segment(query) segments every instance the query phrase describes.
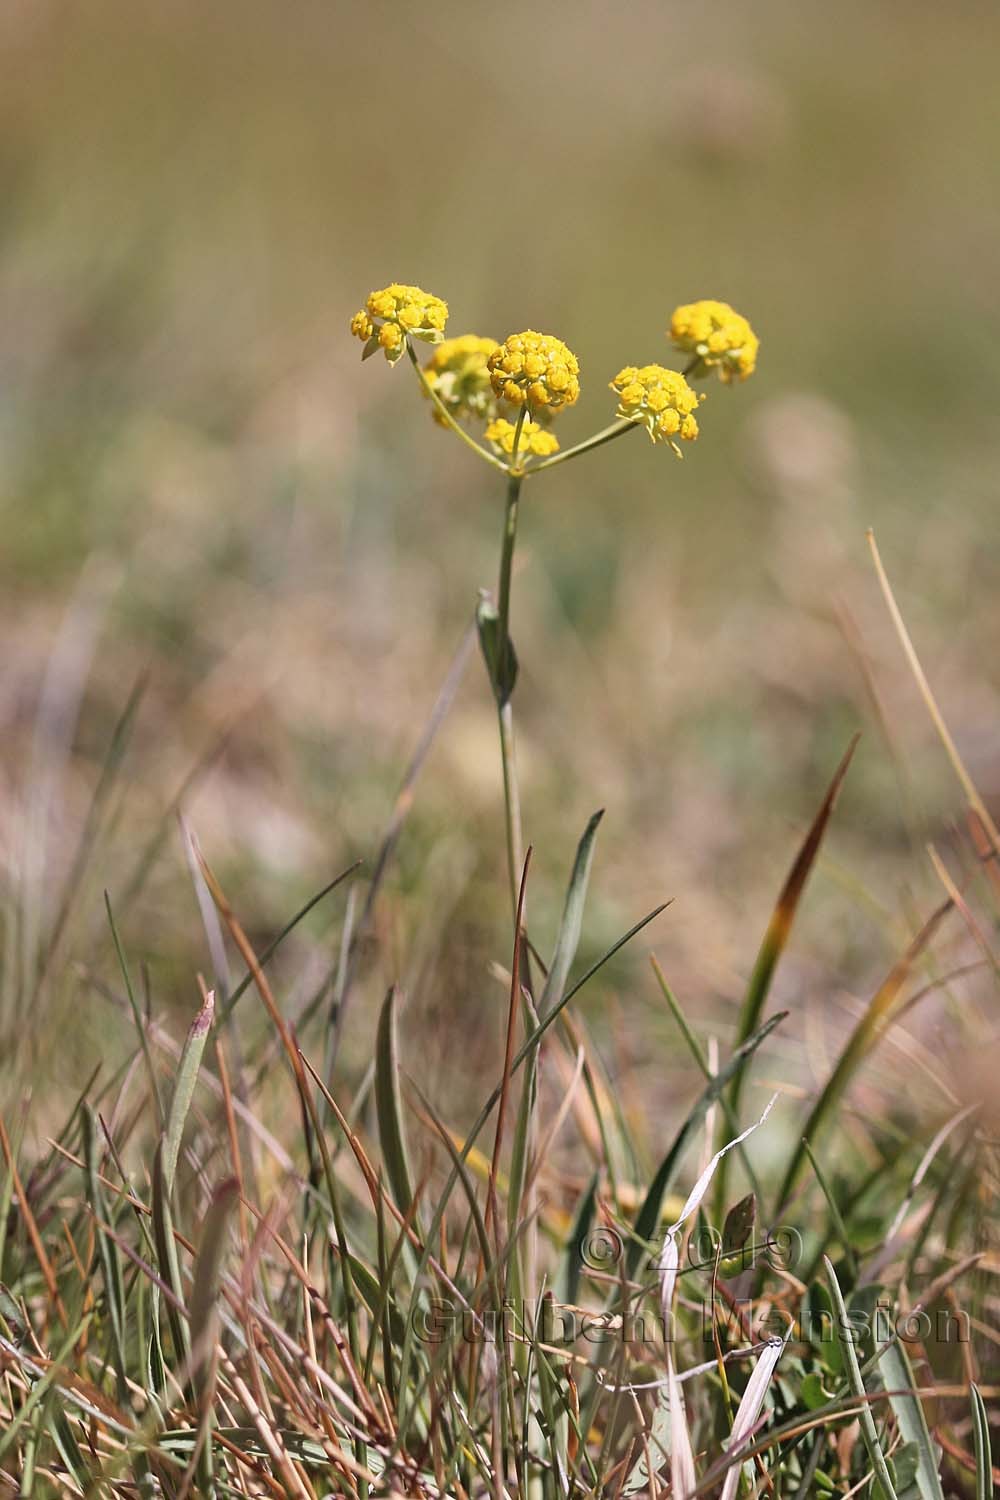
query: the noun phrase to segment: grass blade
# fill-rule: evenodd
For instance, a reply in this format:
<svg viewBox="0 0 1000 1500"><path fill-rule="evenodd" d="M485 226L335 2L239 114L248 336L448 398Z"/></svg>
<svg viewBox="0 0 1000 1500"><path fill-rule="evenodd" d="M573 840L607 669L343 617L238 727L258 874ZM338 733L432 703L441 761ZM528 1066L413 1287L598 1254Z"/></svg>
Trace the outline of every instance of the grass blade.
<svg viewBox="0 0 1000 1500"><path fill-rule="evenodd" d="M835 1317L834 1321L849 1383L854 1394L861 1399L858 1416L863 1438L873 1470L879 1481L885 1500L898 1500L880 1444L874 1418L862 1377L844 1299L832 1263L824 1256L827 1279L834 1305Z"/></svg>
<svg viewBox="0 0 1000 1500"><path fill-rule="evenodd" d="M149 1046L146 1027L132 985L127 963L114 918L109 894L105 889L104 896L105 907L116 954L132 1013L150 1084L152 1097L156 1106L158 1120L162 1123L164 1117L158 1082Z"/></svg>
<svg viewBox="0 0 1000 1500"><path fill-rule="evenodd" d="M976 1464L976 1500L989 1500L993 1493L991 1440L988 1413L982 1395L974 1382L971 1386L971 1396L974 1444Z"/></svg>
<svg viewBox="0 0 1000 1500"><path fill-rule="evenodd" d="M889 1344L879 1358L879 1367L887 1390L907 1394L893 1394L889 1398L904 1443L915 1445L918 1453L916 1483L922 1500L945 1500L939 1473L939 1457L935 1454L920 1398L910 1393L915 1385L913 1373L903 1342L897 1339Z"/></svg>
<svg viewBox="0 0 1000 1500"><path fill-rule="evenodd" d="M203 1225L201 1240L195 1264L190 1304L191 1326L196 1331L192 1352L191 1379L199 1420L198 1440L192 1462L198 1465L201 1485L207 1496L214 1496L211 1432L217 1365L215 1354L218 1325L218 1297L223 1264L228 1241L229 1224L239 1197L239 1187L236 1178L228 1178L215 1189Z"/></svg>
<svg viewBox="0 0 1000 1500"><path fill-rule="evenodd" d="M788 1012L778 1012L740 1046L726 1065L708 1084L691 1110L658 1168L634 1223L635 1237L630 1243L626 1255L626 1270L629 1277L635 1273L643 1253L643 1243L653 1240L657 1230L663 1198L671 1188L686 1147L703 1121L710 1107L746 1060L787 1016Z"/></svg>
<svg viewBox="0 0 1000 1500"><path fill-rule="evenodd" d="M737 1046L741 1044L757 1029L778 963L789 939L802 894L815 861L860 737L854 734L834 774L823 800L789 871L765 932L748 984L737 1031ZM734 1076L730 1093L732 1118L738 1118L745 1068L741 1065ZM716 1203L720 1218L725 1205L728 1163L724 1163L716 1183Z"/></svg>
<svg viewBox="0 0 1000 1500"><path fill-rule="evenodd" d="M596 835L605 812L602 808L592 815L578 845L566 896L553 957L538 1006L539 1017L544 1018L548 1012L561 998L578 947L588 884L593 858Z"/></svg>
<svg viewBox="0 0 1000 1500"><path fill-rule="evenodd" d="M393 985L386 995L379 1017L376 1040L374 1089L380 1141L388 1179L398 1206L404 1214L409 1211L413 1198L409 1160L403 1124L396 1024L396 1003L399 991Z"/></svg>
<svg viewBox="0 0 1000 1500"><path fill-rule="evenodd" d="M209 990L189 1030L180 1058L164 1136L163 1171L167 1195L172 1191L185 1123L193 1095L201 1062L214 1014L214 993Z"/></svg>
<svg viewBox="0 0 1000 1500"><path fill-rule="evenodd" d="M98 1174L95 1120L89 1103L83 1113L83 1136L88 1198L96 1226L97 1247L105 1286L105 1297L111 1334L112 1361L116 1377L119 1403L124 1406L128 1403L127 1356L125 1345L125 1304L120 1257L116 1245L102 1227L110 1221Z"/></svg>

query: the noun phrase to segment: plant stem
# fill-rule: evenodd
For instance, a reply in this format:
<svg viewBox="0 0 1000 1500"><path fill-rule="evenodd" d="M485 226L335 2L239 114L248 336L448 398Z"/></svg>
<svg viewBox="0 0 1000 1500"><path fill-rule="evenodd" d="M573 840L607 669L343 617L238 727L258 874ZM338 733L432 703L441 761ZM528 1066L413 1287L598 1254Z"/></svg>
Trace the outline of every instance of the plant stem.
<svg viewBox="0 0 1000 1500"><path fill-rule="evenodd" d="M407 354L426 395L430 398L443 422L469 447L482 459L498 470L506 473L506 465L476 442L453 417L432 387L420 365L411 343L407 340Z"/></svg>
<svg viewBox="0 0 1000 1500"><path fill-rule="evenodd" d="M513 714L509 694L498 700L498 719L504 791L508 875L513 915L516 921L523 855L520 803L516 769ZM509 472L498 586L499 661L498 680L504 683L508 670L510 601L513 555L515 546L521 487L524 475ZM515 460L523 413L523 407L515 438L512 464Z"/></svg>
<svg viewBox="0 0 1000 1500"><path fill-rule="evenodd" d="M514 915L516 920L517 911L519 872L523 865L523 841L519 793L516 769L513 716L510 700L498 707L498 717L504 793L508 874Z"/></svg>
<svg viewBox="0 0 1000 1500"><path fill-rule="evenodd" d="M642 424L635 422L618 422L569 449L554 455L532 466L527 472L530 477L541 472L598 447L637 428Z"/></svg>

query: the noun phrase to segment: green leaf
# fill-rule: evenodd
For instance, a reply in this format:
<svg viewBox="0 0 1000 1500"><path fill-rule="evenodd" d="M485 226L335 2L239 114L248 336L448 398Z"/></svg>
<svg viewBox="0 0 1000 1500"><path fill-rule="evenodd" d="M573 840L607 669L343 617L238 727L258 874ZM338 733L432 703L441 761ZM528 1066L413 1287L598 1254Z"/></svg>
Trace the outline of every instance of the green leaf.
<svg viewBox="0 0 1000 1500"><path fill-rule="evenodd" d="M569 882L552 961L539 1003L536 1019L543 1020L562 1002L568 977L578 946L597 830L604 814L600 809L590 819L579 841ZM509 1178L508 1213L513 1223L520 1218L532 1138L537 1091L538 1052L527 1059L513 1138ZM520 1253L515 1259L515 1278L520 1282Z"/></svg>
<svg viewBox="0 0 1000 1500"><path fill-rule="evenodd" d="M396 1023L396 1003L398 993L394 985L385 997L378 1022L375 1057L374 1089L380 1141L387 1176L397 1205L404 1214L409 1211L413 1197L409 1161L404 1132L400 1089Z"/></svg>
<svg viewBox="0 0 1000 1500"><path fill-rule="evenodd" d="M604 814L602 808L592 815L578 845L566 896L553 958L538 1006L539 1017L543 1019L562 997L569 972L576 954L582 927L583 914L597 831Z"/></svg>
<svg viewBox="0 0 1000 1500"><path fill-rule="evenodd" d="M209 992L190 1027L182 1050L167 1119L163 1151L163 1174L167 1195L172 1192L184 1127L196 1084L197 1076L214 1014L214 994Z"/></svg>
<svg viewBox="0 0 1000 1500"><path fill-rule="evenodd" d="M506 653L502 653L500 647L500 622L498 608L488 597L480 598L477 608L476 619L480 642L489 677L498 705L502 706L509 700L516 682L518 671L518 663L513 643L508 634Z"/></svg>
<svg viewBox="0 0 1000 1500"><path fill-rule="evenodd" d="M663 1198L671 1188L686 1147L701 1124L711 1106L746 1060L787 1016L787 1012L777 1012L733 1054L729 1061L708 1084L685 1120L656 1173L634 1222L635 1238L629 1244L626 1256L627 1275L633 1275L643 1254L643 1243L652 1240L658 1228Z"/></svg>
<svg viewBox="0 0 1000 1500"><path fill-rule="evenodd" d="M556 1288L556 1295L561 1303L576 1304L579 1290L581 1260L581 1249L593 1223L595 1213L599 1174L595 1171L579 1201L565 1249Z"/></svg>
<svg viewBox="0 0 1000 1500"><path fill-rule="evenodd" d="M823 1257L835 1315L834 1321L849 1384L855 1395L861 1398L859 1419L862 1435L872 1468L884 1495L884 1500L898 1500L897 1496L879 1440L873 1414L867 1396L855 1348L852 1328L833 1266L828 1257Z"/></svg>
<svg viewBox="0 0 1000 1500"><path fill-rule="evenodd" d="M105 1286L105 1297L111 1334L112 1363L116 1373L119 1402L123 1404L128 1401L127 1356L125 1345L125 1300L118 1247L103 1227L109 1223L109 1216L97 1169L96 1129L92 1107L87 1103L83 1115L83 1138L88 1200L95 1219L97 1245Z"/></svg>
<svg viewBox="0 0 1000 1500"><path fill-rule="evenodd" d="M811 1411L819 1410L835 1398L824 1389L822 1378L818 1372L811 1372L803 1378L800 1388L800 1395L804 1405Z"/></svg>
<svg viewBox="0 0 1000 1500"><path fill-rule="evenodd" d="M153 1165L151 1211L160 1277L177 1300L183 1305L180 1272L170 1207L169 1194L163 1164L163 1140L157 1146ZM188 1325L172 1299L167 1298L167 1313L174 1345L174 1359L186 1357L189 1351ZM154 1284L152 1317L158 1321L160 1289Z"/></svg>
<svg viewBox="0 0 1000 1500"><path fill-rule="evenodd" d="M912 1481L916 1482L922 1500L944 1500L939 1471L940 1453L932 1442L920 1400L914 1393L901 1395L890 1395L889 1400L904 1442L914 1448L916 1459ZM879 1369L887 1390L911 1392L916 1384L904 1345L897 1339L887 1345L879 1360ZM899 1460L897 1454L896 1469L899 1478Z"/></svg>
<svg viewBox="0 0 1000 1500"><path fill-rule="evenodd" d="M976 1466L976 1500L989 1500L993 1493L992 1470L992 1458L989 1419L986 1407L978 1387L973 1383L971 1387L971 1395L974 1443Z"/></svg>

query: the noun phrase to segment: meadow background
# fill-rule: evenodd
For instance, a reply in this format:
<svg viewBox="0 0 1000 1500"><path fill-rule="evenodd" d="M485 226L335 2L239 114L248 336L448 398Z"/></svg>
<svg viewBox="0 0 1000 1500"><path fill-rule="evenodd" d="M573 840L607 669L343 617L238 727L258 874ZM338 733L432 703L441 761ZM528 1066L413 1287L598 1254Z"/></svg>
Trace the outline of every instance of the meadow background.
<svg viewBox="0 0 1000 1500"><path fill-rule="evenodd" d="M90 1074L130 1049L102 896L106 888L154 1015L180 1036L214 972L175 815L182 808L253 940L262 947L312 892L356 858L371 864L398 786L482 586L493 584L503 501L498 485L433 425L407 369L360 363L346 324L372 286L415 281L450 301L450 333L551 329L579 354L584 395L559 428L569 443L611 420L610 378L622 364L666 358L663 328L675 302L720 296L750 316L763 341L757 376L741 390L711 389L701 439L680 464L636 438L553 474L524 505L513 610L523 673L517 699L526 834L535 848L531 928L549 949L576 840L593 809L606 807L580 956L596 955L657 901L674 898L659 924L590 988L582 1008L646 1138L689 1070L642 956L652 946L698 1028L728 1042L758 941L796 846L854 729L864 735L774 994L794 1007L755 1083L812 1089L878 981L943 893L923 847L931 838L961 879L960 797L890 631L864 537L871 525L946 715L990 807L1000 806L1000 548L997 544L1000 354L995 60L1000 18L989 5L736 3L531 4L55 4L14 0L0 12L0 631L0 840L4 905L0 1100L35 1098L31 1137ZM404 982L407 1062L456 1120L496 1068L509 940L494 711L475 658L430 757L380 902L344 1044L347 1080L370 1058L375 1006L390 979ZM946 1019L961 984L872 1062L857 1098L887 1115L927 1082L913 1062L961 1045ZM324 992L336 961L345 897L338 891L299 928L275 960L275 984L291 1017ZM107 773L116 727L138 682L142 697ZM979 960L956 927L948 961Z"/></svg>

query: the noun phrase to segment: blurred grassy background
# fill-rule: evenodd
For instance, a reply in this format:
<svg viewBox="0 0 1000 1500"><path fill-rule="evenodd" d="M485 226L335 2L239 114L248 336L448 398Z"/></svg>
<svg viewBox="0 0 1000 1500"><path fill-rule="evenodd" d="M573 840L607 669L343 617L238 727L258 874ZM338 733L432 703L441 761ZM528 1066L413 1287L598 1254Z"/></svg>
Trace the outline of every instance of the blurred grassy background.
<svg viewBox="0 0 1000 1500"><path fill-rule="evenodd" d="M581 358L583 397L559 427L566 444L610 420L609 379L622 364L662 359L671 306L704 295L732 301L762 336L758 375L739 391L712 387L699 442L682 464L631 438L551 476L525 506L514 608L526 831L536 850L532 922L547 947L576 839L593 807L607 805L585 939L594 953L658 899L676 898L653 941L686 1006L726 1031L783 873L852 730L865 737L778 991L800 1005L786 1048L808 1039L810 1066L822 1072L827 1046L940 893L921 846L948 837L960 804L886 621L864 540L872 524L945 711L990 804L1000 800L997 499L1000 367L995 7L787 3L414 5L382 3L17 4L0 16L0 504L3 508L0 814L8 891L7 1016L24 1014L36 934L51 928L113 727L139 674L148 684L93 860L44 1003L92 1019L71 1052L44 1043L42 1073L71 1086L107 1039L107 1010L89 983L111 956L99 891L109 886L134 960L148 962L154 1006L194 1008L193 970L211 968L170 807L185 777L228 736L183 798L186 812L247 925L262 942L335 870L376 848L398 781L498 547L501 495L476 463L433 426L406 367L361 366L346 323L372 286L415 281L450 301L450 332L540 328L563 336ZM370 1046L371 1002L388 977L409 982L413 1044L440 1078L455 1066L439 1045L460 1006L469 1058L495 1050L499 1016L486 966L507 950L499 776L489 695L475 661L427 768L379 915L379 939L350 1029L356 1054ZM291 1013L322 984L335 955L342 905L335 902L292 941L282 970ZM638 962L609 976L605 1014L669 1028ZM653 1074L664 1066L625 1024L615 1044ZM135 868L160 827L166 834L140 896L130 899Z"/></svg>

